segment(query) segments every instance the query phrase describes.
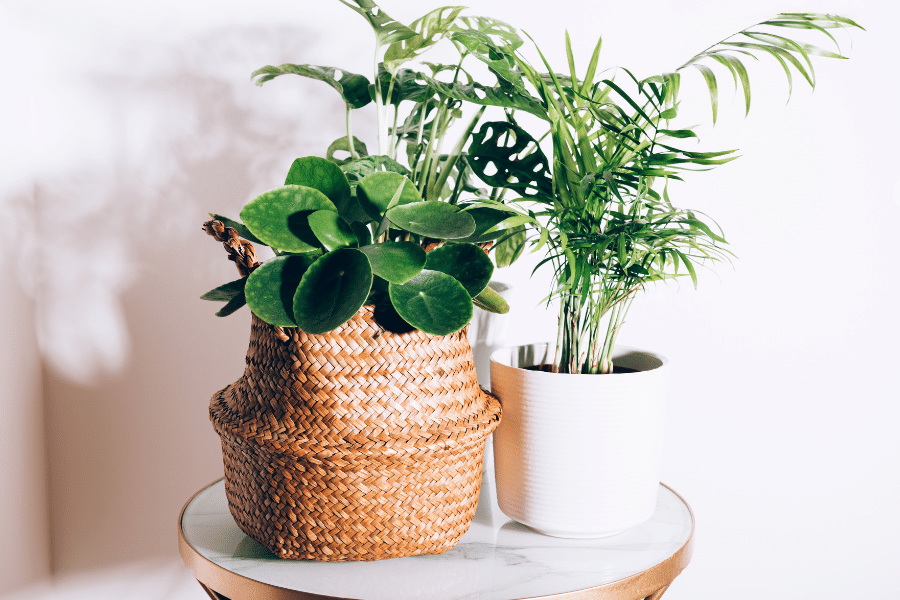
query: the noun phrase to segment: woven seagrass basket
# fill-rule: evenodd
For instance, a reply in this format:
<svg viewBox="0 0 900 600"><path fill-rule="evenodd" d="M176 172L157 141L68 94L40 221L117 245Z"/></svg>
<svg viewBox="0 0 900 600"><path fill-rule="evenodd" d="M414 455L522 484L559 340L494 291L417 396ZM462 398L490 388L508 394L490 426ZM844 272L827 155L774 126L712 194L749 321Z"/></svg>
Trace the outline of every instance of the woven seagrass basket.
<svg viewBox="0 0 900 600"><path fill-rule="evenodd" d="M470 526L478 500L485 438L500 422L500 403L479 388L465 330L446 336L433 336L417 331L401 334L384 331L374 320L372 306L365 306L349 321L331 333L313 336L296 329L284 329L289 339L283 342L277 330L254 315L244 377L213 396L209 414L223 445L226 492L232 515L242 530L280 557L331 561L370 560L444 552L455 544Z"/></svg>

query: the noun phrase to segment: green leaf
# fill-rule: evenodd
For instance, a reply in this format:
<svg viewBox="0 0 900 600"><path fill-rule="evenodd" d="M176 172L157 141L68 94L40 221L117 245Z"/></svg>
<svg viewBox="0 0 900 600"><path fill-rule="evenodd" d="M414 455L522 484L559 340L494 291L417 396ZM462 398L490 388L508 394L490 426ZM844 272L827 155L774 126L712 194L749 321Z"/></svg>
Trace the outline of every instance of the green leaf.
<svg viewBox="0 0 900 600"><path fill-rule="evenodd" d="M398 41L411 38L416 36L416 32L390 17L372 0L351 0L358 6L354 6L349 0L339 0L344 4L363 16L371 25L375 33L378 47L391 44Z"/></svg>
<svg viewBox="0 0 900 600"><path fill-rule="evenodd" d="M459 25L454 27L455 31L475 30L487 35L495 45L508 48L509 50L514 51L523 45L524 42L515 28L504 22L489 17L477 16L462 16L457 19Z"/></svg>
<svg viewBox="0 0 900 600"><path fill-rule="evenodd" d="M497 244L494 248L495 261L500 268L509 266L517 260L522 254L526 245L527 235L524 226L519 226L506 232L508 235Z"/></svg>
<svg viewBox="0 0 900 600"><path fill-rule="evenodd" d="M351 192L348 180L339 166L328 160L318 157L310 156L294 160L285 181L285 185L300 185L315 189L323 193L337 208L339 213L344 212L350 200Z"/></svg>
<svg viewBox="0 0 900 600"><path fill-rule="evenodd" d="M329 210L320 210L309 215L308 219L311 230L318 240L326 250L330 251L345 247L357 247L359 242L353 228L336 213Z"/></svg>
<svg viewBox="0 0 900 600"><path fill-rule="evenodd" d="M352 221L350 225L361 247L372 243L372 237L370 229L365 224L358 221Z"/></svg>
<svg viewBox="0 0 900 600"><path fill-rule="evenodd" d="M505 314L509 312L510 308L505 299L498 293L488 286L479 294L473 298L473 304L485 311L497 314Z"/></svg>
<svg viewBox="0 0 900 600"><path fill-rule="evenodd" d="M518 69L513 55L494 43L492 39L485 33L475 30L453 32L451 39L462 46L473 56L487 65L491 72L511 86L517 92L522 95L527 95L524 85L522 72Z"/></svg>
<svg viewBox="0 0 900 600"><path fill-rule="evenodd" d="M717 117L718 99L718 94L716 78L712 69L704 65L698 64L692 65L699 70L703 76L707 84L709 91L712 109L712 118L714 125Z"/></svg>
<svg viewBox="0 0 900 600"><path fill-rule="evenodd" d="M398 242L389 241L381 243L363 246L359 249L368 256L374 274L392 283L402 284L408 281L422 270L426 262L426 253L422 247L412 242Z"/></svg>
<svg viewBox="0 0 900 600"><path fill-rule="evenodd" d="M466 208L466 212L475 220L476 225L474 233L468 237L458 240L462 242L480 243L494 240L504 235L505 231L493 231L492 228L503 221L510 216L510 212L489 207ZM491 233L487 233L490 229Z"/></svg>
<svg viewBox="0 0 900 600"><path fill-rule="evenodd" d="M377 221L383 219L396 193L403 187L396 204L401 205L423 201L414 183L402 174L391 172L376 172L365 176L358 184L357 195L360 204L367 214Z"/></svg>
<svg viewBox="0 0 900 600"><path fill-rule="evenodd" d="M447 335L461 329L470 322L473 313L472 300L461 283L451 276L437 271L424 270L404 284L390 283L389 290L391 302L399 315L409 323L424 332L433 335Z"/></svg>
<svg viewBox="0 0 900 600"><path fill-rule="evenodd" d="M232 298L229 302L214 314L219 317L226 317L235 312L246 304L247 304L245 295L243 291Z"/></svg>
<svg viewBox="0 0 900 600"><path fill-rule="evenodd" d="M350 152L349 138L345 136L332 142L329 146L326 152L326 159L340 166L345 164L354 160L351 156L345 159L339 159L335 157L335 154L340 151ZM353 135L354 149L359 157L364 157L368 156L367 148L365 144Z"/></svg>
<svg viewBox="0 0 900 600"><path fill-rule="evenodd" d="M432 250L427 254L425 269L442 272L452 276L463 285L470 297L474 298L485 289L492 276L494 267L484 250L473 244L452 243Z"/></svg>
<svg viewBox="0 0 900 600"><path fill-rule="evenodd" d="M312 212L319 210L330 210L337 212L336 206L321 192L310 187L295 185L287 185L267 192L250 201L242 210L240 214L242 220L247 226L263 243L281 251L302 253L314 250L319 242L310 229L307 216Z"/></svg>
<svg viewBox="0 0 900 600"><path fill-rule="evenodd" d="M247 279L245 290L247 303L254 314L266 322L276 326L287 327L297 326L293 314L293 300L295 292L304 274L313 262L309 257L292 255L275 257L255 269Z"/></svg>
<svg viewBox="0 0 900 600"><path fill-rule="evenodd" d="M244 277L222 285L207 292L200 297L202 300L227 302L243 292L247 279Z"/></svg>
<svg viewBox="0 0 900 600"><path fill-rule="evenodd" d="M538 100L528 95L524 95L518 92L514 88L501 86L488 87L477 82L451 84L442 82L419 73L417 77L426 81L434 89L443 96L479 105L490 106L495 106L525 111L546 121L550 120L547 112Z"/></svg>
<svg viewBox="0 0 900 600"><path fill-rule="evenodd" d="M350 248L341 248L330 252L321 257L307 270L293 297L293 307L294 319L298 327L310 334L322 334L333 330L352 318L367 299L372 283L372 273L367 256L358 250Z"/></svg>
<svg viewBox="0 0 900 600"><path fill-rule="evenodd" d="M325 82L336 90L350 107L357 109L367 105L371 100L368 89L370 84L366 77L331 67L326 67L311 65L284 64L279 66L265 66L252 73L251 79L256 78L254 83L259 86L279 76L287 74L294 74Z"/></svg>
<svg viewBox="0 0 900 600"><path fill-rule="evenodd" d="M394 72L404 63L418 56L441 39L449 30L460 13L466 7L458 6L446 6L434 10L411 23L409 28L416 32L415 36L391 44L386 51L384 57L384 65L390 72Z"/></svg>
<svg viewBox="0 0 900 600"><path fill-rule="evenodd" d="M341 168L347 176L353 189L361 179L372 173L385 171L399 173L403 175L409 175L409 169L387 156L376 155L361 158L341 165Z"/></svg>
<svg viewBox="0 0 900 600"><path fill-rule="evenodd" d="M244 224L215 213L208 213L213 219L221 221L226 227L231 227L235 229L240 237L245 239L251 242L265 245L264 243L251 233L249 229Z"/></svg>
<svg viewBox="0 0 900 600"><path fill-rule="evenodd" d="M463 211L457 206L437 201L431 202L420 202L394 207L387 211L386 216L395 225L399 228L409 232L437 239L461 239L472 235L475 229L475 221L468 213Z"/></svg>
<svg viewBox="0 0 900 600"><path fill-rule="evenodd" d="M475 174L486 183L494 187L511 189L526 198L542 199L552 201L552 178L548 161L535 139L518 126L504 122L487 122L473 135L468 154L468 162Z"/></svg>

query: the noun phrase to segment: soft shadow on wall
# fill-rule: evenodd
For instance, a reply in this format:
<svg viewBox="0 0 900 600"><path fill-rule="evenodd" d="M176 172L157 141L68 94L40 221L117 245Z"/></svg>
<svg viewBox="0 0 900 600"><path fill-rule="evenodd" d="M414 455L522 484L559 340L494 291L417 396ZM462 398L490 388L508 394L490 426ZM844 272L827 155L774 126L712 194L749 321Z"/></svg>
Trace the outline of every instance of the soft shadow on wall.
<svg viewBox="0 0 900 600"><path fill-rule="evenodd" d="M217 306L198 300L200 294L237 276L224 251L200 229L209 209L235 216L248 199L281 183L292 158L317 153L341 133L344 112L336 93L319 82L275 81L261 90L250 83L249 73L262 65L301 61L317 36L297 30L227 28L166 46L95 47L94 52L118 52L118 60L100 70L84 67L77 92L60 100L45 127L64 127L47 135L66 137L69 148L76 148L82 135L92 151L72 154L61 166L35 174L34 195L9 198L21 237L16 259L36 308L35 328L44 361L43 382L49 458L52 554L55 574L67 574L175 552L175 524L179 509L194 491L222 474L220 449L205 412L211 394L241 376L249 329L247 309L225 320L213 316ZM42 145L40 125L32 145Z"/></svg>

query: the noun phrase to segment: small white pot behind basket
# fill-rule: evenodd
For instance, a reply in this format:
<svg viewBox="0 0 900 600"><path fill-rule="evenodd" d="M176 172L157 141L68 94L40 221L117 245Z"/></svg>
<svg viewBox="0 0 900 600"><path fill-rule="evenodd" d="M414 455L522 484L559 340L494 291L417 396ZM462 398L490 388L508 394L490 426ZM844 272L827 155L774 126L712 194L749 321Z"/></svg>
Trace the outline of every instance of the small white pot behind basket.
<svg viewBox="0 0 900 600"><path fill-rule="evenodd" d="M647 521L655 511L663 442L668 362L663 356L627 347L617 347L613 357L614 365L631 368L637 372L600 375L562 374L525 369L551 362L552 347L545 343L501 349L491 354L491 385L502 406L502 421L494 433L494 455L499 507L506 515L542 533L556 537L585 538L610 536Z"/></svg>

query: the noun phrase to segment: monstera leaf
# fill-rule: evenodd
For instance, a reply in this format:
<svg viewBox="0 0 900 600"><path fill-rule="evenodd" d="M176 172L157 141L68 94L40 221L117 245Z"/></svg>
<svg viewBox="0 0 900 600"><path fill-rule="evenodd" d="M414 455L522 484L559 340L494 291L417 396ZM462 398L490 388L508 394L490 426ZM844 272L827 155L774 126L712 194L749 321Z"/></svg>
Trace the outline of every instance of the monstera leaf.
<svg viewBox="0 0 900 600"><path fill-rule="evenodd" d="M379 47L397 42L406 39L416 37L416 32L390 17L372 0L340 0L344 4L364 17L370 24L375 32L377 44Z"/></svg>
<svg viewBox="0 0 900 600"><path fill-rule="evenodd" d="M251 78L256 78L254 83L259 86L279 76L287 74L294 74L325 82L336 90L349 107L356 109L361 108L371 102L371 98L369 94L369 82L366 77L331 67L326 67L310 65L284 64L279 66L265 66L252 73Z"/></svg>
<svg viewBox="0 0 900 600"><path fill-rule="evenodd" d="M479 131L473 135L468 158L469 164L478 177L493 187L503 187L514 190L523 197L553 201L552 180L548 161L533 137L517 126L506 122L489 122L483 124ZM492 164L495 170L489 176L486 171Z"/></svg>
<svg viewBox="0 0 900 600"><path fill-rule="evenodd" d="M384 65L392 74L404 63L416 57L436 43L453 28L456 19L465 6L446 6L434 10L411 23L409 27L417 35L392 43L387 49L384 56Z"/></svg>
<svg viewBox="0 0 900 600"><path fill-rule="evenodd" d="M434 335L447 335L461 329L470 321L473 313L472 299L460 282L453 277L439 271L424 270L404 284L390 284L389 291L391 302L399 315L407 322L426 333Z"/></svg>
<svg viewBox="0 0 900 600"><path fill-rule="evenodd" d="M336 206L320 190L298 185L287 185L267 192L250 201L242 210L240 214L242 220L254 235L267 245L282 251L300 253L315 250L319 242L311 231L308 221L309 214L318 210L329 210L337 212Z"/></svg>
<svg viewBox="0 0 900 600"><path fill-rule="evenodd" d="M329 160L313 156L295 159L285 180L285 185L301 185L315 189L323 193L337 208L339 213L344 212L351 198L351 190L347 179L340 167Z"/></svg>

